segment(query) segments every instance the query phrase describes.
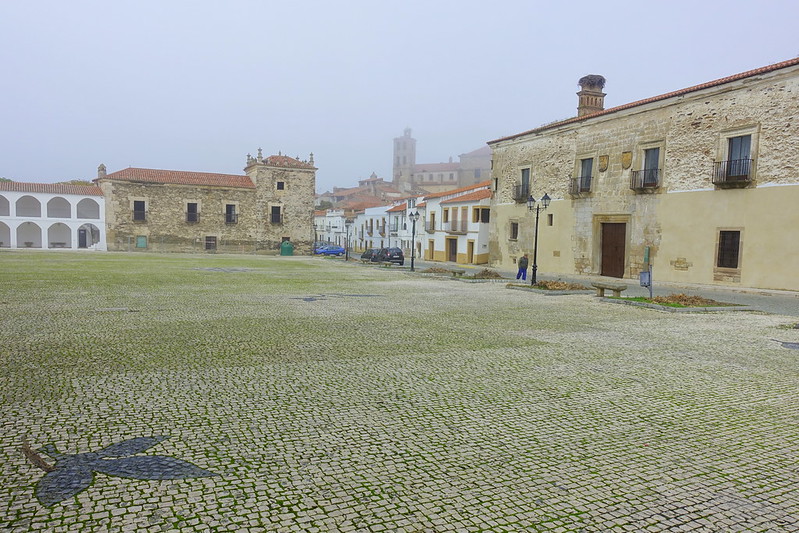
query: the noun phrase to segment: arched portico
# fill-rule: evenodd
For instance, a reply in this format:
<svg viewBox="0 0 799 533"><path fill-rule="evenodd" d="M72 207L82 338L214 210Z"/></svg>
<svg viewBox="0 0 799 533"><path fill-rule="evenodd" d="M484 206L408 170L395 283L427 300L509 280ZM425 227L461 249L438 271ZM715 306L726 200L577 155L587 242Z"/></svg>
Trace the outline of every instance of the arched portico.
<svg viewBox="0 0 799 533"><path fill-rule="evenodd" d="M16 213L18 217L41 217L41 202L36 198L30 195L26 195L19 198L16 203Z"/></svg>
<svg viewBox="0 0 799 533"><path fill-rule="evenodd" d="M99 243L101 243L101 233L99 228L93 224L89 223L81 225L78 229L78 233L77 238L78 248L89 248L94 247Z"/></svg>
<svg viewBox="0 0 799 533"><path fill-rule="evenodd" d="M0 216L10 216L10 204L8 199L4 196L0 194Z"/></svg>
<svg viewBox="0 0 799 533"><path fill-rule="evenodd" d="M70 229L66 224L60 223L55 223L48 228L47 237L48 248L72 248L72 237Z"/></svg>
<svg viewBox="0 0 799 533"><path fill-rule="evenodd" d="M0 222L0 247L5 248L11 248L11 230L9 226L2 222Z"/></svg>
<svg viewBox="0 0 799 533"><path fill-rule="evenodd" d="M42 248L42 232L40 227L36 223L30 222L24 222L17 227L16 235L17 233L17 247L19 248L23 247L30 248Z"/></svg>
<svg viewBox="0 0 799 533"><path fill-rule="evenodd" d="M62 197L54 197L47 202L47 218L71 218L71 205L68 200Z"/></svg>
<svg viewBox="0 0 799 533"><path fill-rule="evenodd" d="M90 198L84 198L77 203L77 219L100 219L100 206L98 202Z"/></svg>

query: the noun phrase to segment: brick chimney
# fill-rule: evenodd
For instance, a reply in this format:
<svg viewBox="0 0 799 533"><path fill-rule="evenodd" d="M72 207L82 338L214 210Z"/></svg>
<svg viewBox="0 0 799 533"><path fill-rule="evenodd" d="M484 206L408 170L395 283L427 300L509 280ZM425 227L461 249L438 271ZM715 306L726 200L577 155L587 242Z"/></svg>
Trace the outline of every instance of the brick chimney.
<svg viewBox="0 0 799 533"><path fill-rule="evenodd" d="M581 91L575 94L579 95L578 112L578 117L584 116L604 110L604 98L606 94L602 92L607 79L600 75L586 75L577 82L581 87Z"/></svg>

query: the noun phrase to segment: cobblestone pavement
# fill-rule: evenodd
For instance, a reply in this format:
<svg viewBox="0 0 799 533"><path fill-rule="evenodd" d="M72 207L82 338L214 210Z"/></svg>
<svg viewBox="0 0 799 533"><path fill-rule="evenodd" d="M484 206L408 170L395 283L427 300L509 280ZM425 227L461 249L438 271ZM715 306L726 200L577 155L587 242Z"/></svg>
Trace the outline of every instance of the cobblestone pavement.
<svg viewBox="0 0 799 533"><path fill-rule="evenodd" d="M681 314L604 303L588 295L550 296L505 289L502 283L469 283L324 259L126 254L42 254L0 253L1 455L0 528L10 531L306 531L431 532L510 531L658 532L799 531L799 352L774 341L799 342L795 318L754 312ZM84 454L70 476L53 477L27 460L20 449L25 440L46 463L63 472L68 456ZM42 483L59 488L42 502Z"/></svg>

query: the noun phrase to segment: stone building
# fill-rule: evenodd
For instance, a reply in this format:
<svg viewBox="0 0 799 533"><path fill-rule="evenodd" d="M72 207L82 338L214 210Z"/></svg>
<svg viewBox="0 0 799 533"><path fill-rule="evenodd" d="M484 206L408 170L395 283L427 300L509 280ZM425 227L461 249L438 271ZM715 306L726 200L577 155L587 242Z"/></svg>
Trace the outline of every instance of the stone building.
<svg viewBox="0 0 799 533"><path fill-rule="evenodd" d="M604 77L591 75L581 79L578 116L489 142L493 152L493 188L490 260L495 267L514 268L517 257L534 250L534 217L525 204L529 196L539 199L546 193L553 199L548 209L541 212L538 243L538 267L543 274L586 274L633 278L652 264L654 281L799 290L799 240L795 235L799 220L799 58L604 110Z"/></svg>
<svg viewBox="0 0 799 533"><path fill-rule="evenodd" d="M100 165L95 181L105 196L108 250L139 250L189 252L197 251L244 252L278 252L282 241L291 241L295 248L295 253L310 254L313 240L313 214L316 170L312 153L309 161L303 161L280 154L264 158L259 148L256 159L248 155L244 175L239 175L133 168L107 173L104 165Z"/></svg>

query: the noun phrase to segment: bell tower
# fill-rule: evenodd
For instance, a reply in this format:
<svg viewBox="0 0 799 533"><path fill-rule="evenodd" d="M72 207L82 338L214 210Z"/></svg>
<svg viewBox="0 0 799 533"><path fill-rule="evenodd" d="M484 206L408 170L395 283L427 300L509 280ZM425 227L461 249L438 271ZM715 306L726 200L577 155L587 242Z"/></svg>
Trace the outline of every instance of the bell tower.
<svg viewBox="0 0 799 533"><path fill-rule="evenodd" d="M403 136L394 139L393 152L393 168L392 177L394 185L400 190L409 190L412 186L412 175L415 164L416 156L416 140L412 137L410 128L405 128Z"/></svg>

